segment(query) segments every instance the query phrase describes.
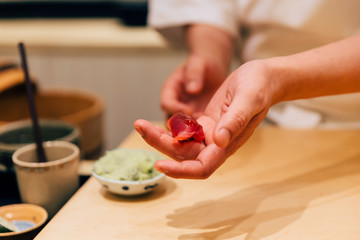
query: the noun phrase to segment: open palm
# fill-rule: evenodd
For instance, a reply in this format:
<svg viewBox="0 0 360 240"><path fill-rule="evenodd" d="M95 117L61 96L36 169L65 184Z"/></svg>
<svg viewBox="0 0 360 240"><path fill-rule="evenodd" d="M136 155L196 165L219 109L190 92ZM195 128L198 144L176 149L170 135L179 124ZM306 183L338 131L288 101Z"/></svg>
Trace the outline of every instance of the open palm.
<svg viewBox="0 0 360 240"><path fill-rule="evenodd" d="M134 124L135 129L140 133L147 143L174 160L168 159L160 160L156 162L155 167L160 171L171 177L178 178L207 178L232 154L249 139L255 129L265 117L268 110L272 103L273 91L269 86L269 82L263 67L263 66L255 64L245 64L229 76L212 98L202 115L196 119L203 128L205 136L205 143L201 143L194 141L176 142L170 133L162 128L155 126L144 120L137 120ZM226 129L226 135L222 130Z"/></svg>

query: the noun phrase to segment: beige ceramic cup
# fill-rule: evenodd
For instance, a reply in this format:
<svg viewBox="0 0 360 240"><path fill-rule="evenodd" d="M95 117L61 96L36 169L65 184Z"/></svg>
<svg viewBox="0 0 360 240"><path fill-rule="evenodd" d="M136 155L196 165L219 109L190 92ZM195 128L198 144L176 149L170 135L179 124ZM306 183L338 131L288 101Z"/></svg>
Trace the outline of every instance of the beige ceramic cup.
<svg viewBox="0 0 360 240"><path fill-rule="evenodd" d="M43 143L47 159L47 162L43 162L41 163L37 161L36 144L30 144L16 150L12 157L16 174L17 181L22 202L34 204L42 206L48 211L49 217L52 217L66 202L75 192L79 185L79 176L78 172L80 151L78 147L70 142L62 141L51 141Z"/></svg>

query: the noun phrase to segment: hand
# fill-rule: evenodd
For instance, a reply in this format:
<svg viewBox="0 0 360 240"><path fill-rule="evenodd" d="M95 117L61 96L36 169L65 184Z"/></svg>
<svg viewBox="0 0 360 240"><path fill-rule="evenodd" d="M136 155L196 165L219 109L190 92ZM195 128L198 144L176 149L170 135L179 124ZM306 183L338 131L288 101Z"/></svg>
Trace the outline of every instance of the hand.
<svg viewBox="0 0 360 240"><path fill-rule="evenodd" d="M201 56L195 55L191 55L186 61L186 62L176 69L165 82L161 91L160 102L162 108L167 115L171 115L177 112L183 112L194 117L200 116L204 111L211 98L226 77L226 67L220 66Z"/></svg>
<svg viewBox="0 0 360 240"><path fill-rule="evenodd" d="M160 127L152 125L150 122L140 119L134 122L134 126L147 143L173 159L158 160L154 166L157 170L173 178L189 178L198 179L207 178L215 169L221 165L222 161L226 159L226 151L215 145L212 141L212 130L215 122L209 117L203 116L198 119L198 121L202 126L205 134L206 144L194 141L176 142L169 132Z"/></svg>
<svg viewBox="0 0 360 240"><path fill-rule="evenodd" d="M160 98L161 108L169 115L180 111L196 117L200 116L204 111L208 103L215 92L225 79L227 75L232 55L234 42L233 36L226 32L213 26L198 24L187 27L187 41L190 54L187 60L171 74L163 86Z"/></svg>
<svg viewBox="0 0 360 240"><path fill-rule="evenodd" d="M273 97L276 85L271 83L266 66L259 61L245 64L232 73L221 86L211 100L204 113L197 120L200 125L202 125L205 135L206 144L193 141L174 143L173 139L170 133L159 127L154 126L150 123L144 120L137 120L134 124L135 129L139 132L146 142L163 153L175 160L168 159L156 161L155 168L169 176L176 178L188 178L201 179L209 177L225 160L247 141L255 129L265 117L267 112L273 101Z"/></svg>
<svg viewBox="0 0 360 240"><path fill-rule="evenodd" d="M360 35L352 37L328 45L304 52L288 56L252 61L244 64L230 75L214 95L203 113L197 120L203 127L206 143L188 142L173 144L171 135L163 129L153 126L142 119L135 122L135 128L150 145L174 159L156 161L155 168L169 176L177 178L207 178L233 153L249 139L255 129L262 121L273 104L283 101L345 93L360 92L360 86L358 78L360 72L359 61L353 61L360 58L360 51L353 51L359 47Z"/></svg>

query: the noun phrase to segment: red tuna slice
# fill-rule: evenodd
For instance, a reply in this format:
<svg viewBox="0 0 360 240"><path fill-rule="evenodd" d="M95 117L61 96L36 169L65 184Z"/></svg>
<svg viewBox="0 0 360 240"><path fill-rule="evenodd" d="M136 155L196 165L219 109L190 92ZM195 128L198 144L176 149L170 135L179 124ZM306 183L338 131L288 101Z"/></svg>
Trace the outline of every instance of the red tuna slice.
<svg viewBox="0 0 360 240"><path fill-rule="evenodd" d="M180 112L175 114L169 119L167 124L174 138L180 141L184 141L193 140L200 142L204 140L205 136L204 135L202 126L198 124L198 123L195 119L188 115Z"/></svg>

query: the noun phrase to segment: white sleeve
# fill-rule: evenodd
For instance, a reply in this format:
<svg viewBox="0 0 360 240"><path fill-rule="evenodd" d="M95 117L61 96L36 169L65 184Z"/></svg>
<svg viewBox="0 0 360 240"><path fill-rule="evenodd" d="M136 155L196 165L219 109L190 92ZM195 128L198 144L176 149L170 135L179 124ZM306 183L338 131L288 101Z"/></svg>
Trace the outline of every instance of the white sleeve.
<svg viewBox="0 0 360 240"><path fill-rule="evenodd" d="M212 25L220 28L228 32L234 36L238 34L239 27L238 24L236 10L236 4L235 0L150 0L149 4L148 25L156 29L168 40L173 42L181 40L182 41L184 33L184 26L195 23L200 23Z"/></svg>

